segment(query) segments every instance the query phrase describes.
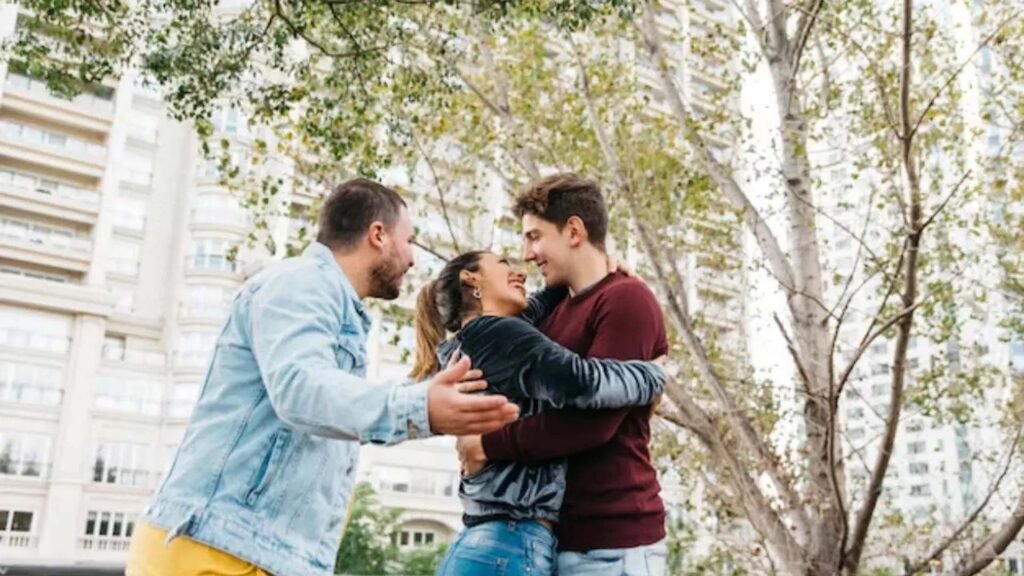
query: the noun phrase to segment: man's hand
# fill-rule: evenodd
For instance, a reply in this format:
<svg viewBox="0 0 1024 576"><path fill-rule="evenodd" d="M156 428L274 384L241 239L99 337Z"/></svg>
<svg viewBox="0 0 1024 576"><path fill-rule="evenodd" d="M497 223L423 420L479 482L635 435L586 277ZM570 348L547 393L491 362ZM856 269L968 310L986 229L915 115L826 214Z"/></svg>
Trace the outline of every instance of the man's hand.
<svg viewBox="0 0 1024 576"><path fill-rule="evenodd" d="M462 475L466 476L474 474L483 469L487 462L486 456L484 452L480 435L474 435L470 436L460 436L457 440L456 446L461 466L461 471Z"/></svg>
<svg viewBox="0 0 1024 576"><path fill-rule="evenodd" d="M642 280L635 272L633 269L624 262L613 256L606 256L608 274L620 272L629 277L637 278Z"/></svg>
<svg viewBox="0 0 1024 576"><path fill-rule="evenodd" d="M428 414L431 431L436 434L460 435L473 434L482 434L496 430L518 418L519 408L501 395L472 395L465 392L484 390L486 382L480 379L482 375L478 370L470 371L470 358L463 357L434 376L428 389Z"/></svg>

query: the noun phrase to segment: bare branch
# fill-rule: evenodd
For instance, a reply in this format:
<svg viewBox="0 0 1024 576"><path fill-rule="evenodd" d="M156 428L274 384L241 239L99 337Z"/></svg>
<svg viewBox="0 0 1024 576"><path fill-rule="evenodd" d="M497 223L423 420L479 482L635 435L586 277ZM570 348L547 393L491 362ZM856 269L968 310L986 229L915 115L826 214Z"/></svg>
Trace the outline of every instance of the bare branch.
<svg viewBox="0 0 1024 576"><path fill-rule="evenodd" d="M798 528L803 531L808 530L808 520L791 481L779 470L778 461L770 446L759 437L750 420L745 416L713 367L706 350L692 326L685 290L684 279L673 258L664 257L646 224L636 216L636 199L630 182L623 171L610 137L597 113L590 88L586 66L576 45L569 36L568 41L574 54L579 73L581 89L593 130L618 186L631 206L632 220L668 302L671 315L682 335L702 381L709 387L732 425L736 428L747 449L755 455L758 467L766 472L779 491ZM769 524L781 523L772 509L756 511ZM795 541L779 546L792 552ZM786 538L791 541L792 537L786 530ZM766 520L774 515L775 521ZM670 270L664 268L666 262Z"/></svg>
<svg viewBox="0 0 1024 576"><path fill-rule="evenodd" d="M975 523L982 513L986 509L1010 470L1014 455L1017 451L1024 430L1024 426L1020 426L1006 454L1006 461L1000 474L991 484L985 497L979 505L964 521L957 529L924 558L912 564L905 572L906 576L913 576L927 569L930 563L935 560L940 559L947 549L960 539L963 534Z"/></svg>
<svg viewBox="0 0 1024 576"><path fill-rule="evenodd" d="M900 94L901 145L902 161L909 212L906 217L910 225L905 241L906 253L902 294L904 309L895 325L898 330L893 356L891 393L889 411L885 425L885 433L872 470L864 502L857 514L852 535L845 556L845 564L850 573L857 573L868 533L891 457L899 423L906 373L906 356L910 339L916 300L919 251L922 234L921 226L922 210L920 183L914 153L914 133L911 129L910 90L912 71L911 55L912 41L913 0L903 0L903 30L901 47Z"/></svg>
<svg viewBox="0 0 1024 576"><path fill-rule="evenodd" d="M1019 10L1013 12L1005 19L986 37L982 41L968 57L964 59L954 72L949 77L946 81L929 100L915 122L912 132L915 134L938 99L960 75L964 69L974 58L984 48L1002 31L1005 26L1015 19L1020 14Z"/></svg>
<svg viewBox="0 0 1024 576"><path fill-rule="evenodd" d="M792 268L776 237L759 212L736 181L713 155L708 144L695 128L693 119L672 77L655 22L655 9L652 2L647 0L643 17L641 32L650 54L658 65L662 85L671 102L673 111L686 139L703 162L708 173L719 186L728 200L741 212L745 222L754 235L763 254L771 266L772 272L788 293L792 294L796 286Z"/></svg>
<svg viewBox="0 0 1024 576"><path fill-rule="evenodd" d="M797 40L789 57L792 63L792 74L794 79L799 72L802 56L814 25L817 19L818 15L824 4L824 0L809 0L810 6L801 11L797 24L796 36Z"/></svg>
<svg viewBox="0 0 1024 576"><path fill-rule="evenodd" d="M411 135L415 146L426 163L431 174L436 188L443 217L455 251L458 253L462 252L457 236L454 231L448 211L444 188L441 184L440 178L436 170L432 159L423 148L417 135L413 131Z"/></svg>
<svg viewBox="0 0 1024 576"><path fill-rule="evenodd" d="M1016 506L1011 515L999 529L991 536L975 548L960 565L955 573L955 576L973 576L986 568L1007 549L1024 527L1024 491L1022 491L1018 499Z"/></svg>

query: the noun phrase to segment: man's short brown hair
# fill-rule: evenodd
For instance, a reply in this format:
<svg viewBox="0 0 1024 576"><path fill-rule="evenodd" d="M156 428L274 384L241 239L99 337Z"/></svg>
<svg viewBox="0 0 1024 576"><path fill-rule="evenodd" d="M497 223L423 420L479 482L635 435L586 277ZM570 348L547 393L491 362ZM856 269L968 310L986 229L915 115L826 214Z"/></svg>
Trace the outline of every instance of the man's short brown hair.
<svg viewBox="0 0 1024 576"><path fill-rule="evenodd" d="M379 183L363 178L354 178L339 185L329 194L320 212L317 241L334 250L347 250L355 247L367 232L370 225L377 221L381 222L389 229L394 226L405 203L396 191Z"/></svg>
<svg viewBox="0 0 1024 576"><path fill-rule="evenodd" d="M604 251L608 225L608 215L601 190L597 182L574 173L559 173L542 178L532 183L516 197L513 212L518 219L529 213L555 225L562 229L570 217L577 216L583 223L587 231L590 243Z"/></svg>

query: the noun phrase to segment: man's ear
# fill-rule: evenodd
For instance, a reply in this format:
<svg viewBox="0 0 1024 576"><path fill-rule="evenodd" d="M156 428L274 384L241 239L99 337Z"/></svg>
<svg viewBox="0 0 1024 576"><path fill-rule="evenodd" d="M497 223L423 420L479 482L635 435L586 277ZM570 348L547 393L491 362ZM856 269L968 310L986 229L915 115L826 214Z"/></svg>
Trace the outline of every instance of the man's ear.
<svg viewBox="0 0 1024 576"><path fill-rule="evenodd" d="M379 249L383 249L386 235L386 230L382 222L372 222L368 229L368 234L367 239L371 246Z"/></svg>
<svg viewBox="0 0 1024 576"><path fill-rule="evenodd" d="M575 248L588 240L588 234L585 225L580 217L573 215L568 218L564 227L568 234L570 245Z"/></svg>

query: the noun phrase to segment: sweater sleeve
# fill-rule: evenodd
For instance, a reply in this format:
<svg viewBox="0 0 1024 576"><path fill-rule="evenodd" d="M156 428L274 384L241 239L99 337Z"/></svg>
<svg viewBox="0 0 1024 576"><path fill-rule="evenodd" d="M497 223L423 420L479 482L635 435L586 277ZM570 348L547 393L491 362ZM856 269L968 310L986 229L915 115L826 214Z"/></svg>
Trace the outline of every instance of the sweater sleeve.
<svg viewBox="0 0 1024 576"><path fill-rule="evenodd" d="M492 382L494 390L511 398L542 400L555 407L570 405L583 408L613 408L647 405L664 389L664 374L660 367L648 362L584 358L550 340L534 327L519 318L490 317L482 328L474 332L473 339L481 339L492 347L490 357L499 359L511 368L504 377Z"/></svg>
<svg viewBox="0 0 1024 576"><path fill-rule="evenodd" d="M531 462L569 456L595 448L610 441L629 412L628 408L614 410L598 410L594 411L566 410L546 412L517 421L495 432L483 435L482 440L484 451L489 460L511 460ZM602 300L595 308L593 315L594 338L588 356L628 360L650 360L667 352L667 341L663 316L654 296L646 286L638 282L623 283L602 295Z"/></svg>

